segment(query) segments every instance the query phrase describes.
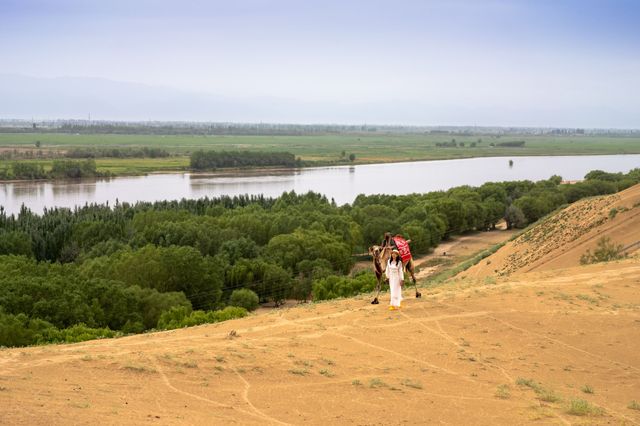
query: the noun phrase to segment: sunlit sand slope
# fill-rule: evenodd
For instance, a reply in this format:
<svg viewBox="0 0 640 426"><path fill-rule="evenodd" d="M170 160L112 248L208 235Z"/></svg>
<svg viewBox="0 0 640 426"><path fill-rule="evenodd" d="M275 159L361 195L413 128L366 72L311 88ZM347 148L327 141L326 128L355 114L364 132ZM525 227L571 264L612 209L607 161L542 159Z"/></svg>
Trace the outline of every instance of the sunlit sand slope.
<svg viewBox="0 0 640 426"><path fill-rule="evenodd" d="M639 242L629 252L640 250L640 185L636 185L617 194L591 198L579 201L545 219L486 259L464 272L462 276L478 277L507 275L522 272L555 270L579 265L581 256L596 247L598 240L603 237L609 237L612 243L625 247Z"/></svg>
<svg viewBox="0 0 640 426"><path fill-rule="evenodd" d="M385 305L370 305L367 297L302 306L208 326L77 344L1 350L0 360L0 424L356 424L520 424L538 421L544 424L640 424L640 411L628 408L632 400L640 401L640 265L637 258L623 261L556 271L521 274L509 278L463 279L437 288L423 289L423 299L408 298L402 311L388 312ZM592 413L584 418L569 413L573 398L589 401Z"/></svg>

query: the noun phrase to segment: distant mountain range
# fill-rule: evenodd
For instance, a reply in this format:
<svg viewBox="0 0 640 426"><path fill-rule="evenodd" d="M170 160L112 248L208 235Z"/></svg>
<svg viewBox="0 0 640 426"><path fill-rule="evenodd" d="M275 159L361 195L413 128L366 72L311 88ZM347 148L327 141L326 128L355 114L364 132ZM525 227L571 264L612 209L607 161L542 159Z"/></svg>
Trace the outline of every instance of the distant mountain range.
<svg viewBox="0 0 640 426"><path fill-rule="evenodd" d="M359 123L372 122L393 110L390 105L344 104L325 102L307 102L289 99L264 97L232 98L172 88L98 78L73 77L37 78L20 75L0 75L0 118L34 118L39 119L66 118L87 119L90 113L93 120L151 120L231 122L343 123ZM424 117L402 117L397 113L399 123L423 122Z"/></svg>
<svg viewBox="0 0 640 426"><path fill-rule="evenodd" d="M635 123L637 118L604 108L581 107L561 108L550 105L544 109L530 108L525 105L496 106L440 105L429 99L422 101L396 101L356 103L336 102L307 102L298 100L272 97L225 97L206 93L99 78L77 77L40 78L21 75L0 74L0 118L45 119L61 118L70 119L85 119L89 117L96 120L130 120L233 122L369 124L482 126L630 128L629 123Z"/></svg>
<svg viewBox="0 0 640 426"><path fill-rule="evenodd" d="M265 99L227 99L204 93L197 93L169 88L97 78L62 77L58 78L37 78L18 75L0 75L0 116L15 118L55 118L87 118L89 114L96 119L137 120L193 120L216 121L245 121L253 118L259 121L264 115L264 120L273 119L284 101Z"/></svg>

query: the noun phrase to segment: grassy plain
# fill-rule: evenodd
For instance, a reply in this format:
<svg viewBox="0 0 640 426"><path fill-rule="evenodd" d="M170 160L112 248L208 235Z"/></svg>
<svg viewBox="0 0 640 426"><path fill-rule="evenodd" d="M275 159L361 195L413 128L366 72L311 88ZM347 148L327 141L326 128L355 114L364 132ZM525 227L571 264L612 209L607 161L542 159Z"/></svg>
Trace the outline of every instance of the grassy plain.
<svg viewBox="0 0 640 426"><path fill-rule="evenodd" d="M74 148L98 146L103 147L152 147L165 149L172 154L172 158L158 159L106 159L98 161L98 170L110 171L116 174L131 174L179 170L188 167L188 156L191 151L202 149L221 150L288 151L308 162L315 162L319 165L346 162L341 156L343 150L348 155L352 153L356 156L355 163L371 163L497 156L560 155L640 154L640 137L568 136L520 136L516 135L500 136L475 135L471 136L396 134L356 134L288 136L225 136L165 135L71 134L49 133L0 133L0 150L35 150L37 140L41 145L40 149L45 155L49 151L63 151ZM489 145L510 141L526 141L524 148L494 147ZM456 148L436 147L437 143L450 142L453 138L458 143L463 142L466 146ZM0 161L0 168L6 166L6 162Z"/></svg>

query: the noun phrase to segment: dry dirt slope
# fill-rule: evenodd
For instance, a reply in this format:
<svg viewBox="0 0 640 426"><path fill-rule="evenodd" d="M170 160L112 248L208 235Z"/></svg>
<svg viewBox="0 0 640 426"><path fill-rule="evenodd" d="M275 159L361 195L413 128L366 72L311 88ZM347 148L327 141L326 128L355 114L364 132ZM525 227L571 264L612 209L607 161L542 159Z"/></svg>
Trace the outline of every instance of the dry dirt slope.
<svg viewBox="0 0 640 426"><path fill-rule="evenodd" d="M626 246L640 241L640 184L616 194L586 199L576 202L565 209L547 218L514 240L508 243L494 254L468 270L462 275L471 277L500 276L523 272L553 270L579 265L580 257L589 249L594 250L600 237L607 236L612 242Z"/></svg>
<svg viewBox="0 0 640 426"><path fill-rule="evenodd" d="M467 278L423 291L423 299L407 299L404 310L390 313L384 305L372 306L365 297L291 308L224 323L174 331L77 344L0 350L0 424L319 424L525 424L640 424L640 412L627 407L632 400L640 401L640 263L637 258L609 264L566 269L558 273L539 272L504 278L475 281ZM583 418L566 412L570 399L580 397L605 410ZM519 378L535 380L538 391L516 383ZM580 390L587 384L594 393ZM239 336L227 338L232 329Z"/></svg>

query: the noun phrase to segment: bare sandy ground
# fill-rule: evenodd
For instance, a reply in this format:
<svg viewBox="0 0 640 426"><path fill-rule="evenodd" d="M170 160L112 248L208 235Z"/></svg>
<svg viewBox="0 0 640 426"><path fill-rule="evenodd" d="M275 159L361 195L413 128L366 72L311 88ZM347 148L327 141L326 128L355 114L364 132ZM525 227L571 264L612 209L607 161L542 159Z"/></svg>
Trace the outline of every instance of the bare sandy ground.
<svg viewBox="0 0 640 426"><path fill-rule="evenodd" d="M0 424L351 424L358 425L381 424L640 424L640 411L627 408L632 399L640 402L640 260L636 258L619 262L513 276L509 278L462 279L434 288L423 289L423 299L408 298L402 311L389 312L384 305L370 305L368 296L284 309L239 320L181 330L76 344L1 350L0 355ZM581 398L604 410L601 414L579 417L566 412L572 398ZM519 378L536 381L539 391L517 383ZM582 392L588 384L593 393Z"/></svg>

